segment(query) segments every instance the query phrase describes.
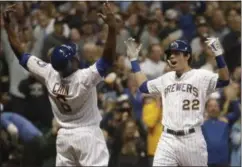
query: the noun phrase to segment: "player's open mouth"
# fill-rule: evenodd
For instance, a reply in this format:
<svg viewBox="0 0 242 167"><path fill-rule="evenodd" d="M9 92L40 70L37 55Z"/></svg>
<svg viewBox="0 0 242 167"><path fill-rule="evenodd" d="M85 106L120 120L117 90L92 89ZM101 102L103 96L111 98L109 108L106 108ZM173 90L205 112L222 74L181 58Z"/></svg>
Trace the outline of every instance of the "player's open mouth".
<svg viewBox="0 0 242 167"><path fill-rule="evenodd" d="M177 64L177 61L171 60L170 61L172 66L173 64L173 66Z"/></svg>

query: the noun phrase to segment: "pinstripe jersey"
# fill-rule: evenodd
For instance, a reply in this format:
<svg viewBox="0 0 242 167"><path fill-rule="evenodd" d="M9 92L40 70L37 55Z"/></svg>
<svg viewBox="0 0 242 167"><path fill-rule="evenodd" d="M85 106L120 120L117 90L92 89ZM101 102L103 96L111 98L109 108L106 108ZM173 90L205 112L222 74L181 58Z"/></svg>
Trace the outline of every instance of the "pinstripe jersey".
<svg viewBox="0 0 242 167"><path fill-rule="evenodd" d="M183 74L179 79L174 71L169 72L158 78L153 80L148 81L147 86L150 94L155 94L160 95L162 98L163 116L162 123L164 126L173 130L181 130L191 128L202 125L204 119L203 117L205 105L206 100L208 95L215 91L218 75L209 71L200 69L193 69Z"/></svg>
<svg viewBox="0 0 242 167"><path fill-rule="evenodd" d="M27 67L30 72L42 82L45 84L48 90L50 102L51 102L52 110L57 121L61 127L67 128L86 127L84 126L98 125L101 120L101 115L98 109L97 105L97 101L96 86L102 79L97 69L95 64L86 69L78 70L69 76L65 78L60 77L59 73L52 68L51 64L46 63L34 56L30 56L27 63Z"/></svg>

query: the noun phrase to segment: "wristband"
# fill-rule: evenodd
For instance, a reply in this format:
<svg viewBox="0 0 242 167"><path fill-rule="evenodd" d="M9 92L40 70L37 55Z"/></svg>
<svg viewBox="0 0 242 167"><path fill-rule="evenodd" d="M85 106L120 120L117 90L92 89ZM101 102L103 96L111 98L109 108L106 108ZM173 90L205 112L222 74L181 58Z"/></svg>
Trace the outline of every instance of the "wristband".
<svg viewBox="0 0 242 167"><path fill-rule="evenodd" d="M133 68L131 68L133 72L137 72L141 71L139 64L137 60L133 61L131 61L131 67Z"/></svg>
<svg viewBox="0 0 242 167"><path fill-rule="evenodd" d="M223 68L226 67L226 63L222 55L218 56L216 56L217 67L219 68Z"/></svg>

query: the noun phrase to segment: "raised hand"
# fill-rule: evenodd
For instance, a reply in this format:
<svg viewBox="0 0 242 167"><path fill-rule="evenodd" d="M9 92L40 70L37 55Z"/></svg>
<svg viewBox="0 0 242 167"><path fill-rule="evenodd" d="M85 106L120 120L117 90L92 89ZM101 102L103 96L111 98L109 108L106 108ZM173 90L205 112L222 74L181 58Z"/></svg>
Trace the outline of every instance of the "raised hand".
<svg viewBox="0 0 242 167"><path fill-rule="evenodd" d="M127 48L127 56L129 57L130 61L133 61L138 59L139 53L142 47L142 45L141 43L138 47L134 39L133 38L129 38L126 42L125 40L124 42Z"/></svg>
<svg viewBox="0 0 242 167"><path fill-rule="evenodd" d="M14 4L9 6L4 10L3 15L4 25L7 26L11 23L11 21L10 17L11 13L15 12L16 11L15 7L16 9L16 4Z"/></svg>
<svg viewBox="0 0 242 167"><path fill-rule="evenodd" d="M212 37L211 38L207 38L207 40L205 42L213 52L215 55L215 56L219 56L223 54L224 52L224 51L220 42L218 38Z"/></svg>
<svg viewBox="0 0 242 167"><path fill-rule="evenodd" d="M102 13L98 13L98 16L102 18L105 23L110 27L108 28L116 28L116 21L115 16L112 10L111 5L107 2L106 1L103 5Z"/></svg>

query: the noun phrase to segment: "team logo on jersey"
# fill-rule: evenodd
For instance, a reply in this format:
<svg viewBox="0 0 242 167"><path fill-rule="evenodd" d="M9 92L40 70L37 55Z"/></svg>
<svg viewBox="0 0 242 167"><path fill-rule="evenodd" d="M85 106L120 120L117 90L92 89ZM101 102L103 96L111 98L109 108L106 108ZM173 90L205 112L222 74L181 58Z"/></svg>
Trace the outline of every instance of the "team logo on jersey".
<svg viewBox="0 0 242 167"><path fill-rule="evenodd" d="M165 92L165 97L169 94L173 92L177 92L178 91L190 93L194 95L196 97L200 96L199 95L199 93L198 88L197 88L194 86L190 84L182 83L176 83L174 84L168 85L165 89L164 94Z"/></svg>
<svg viewBox="0 0 242 167"><path fill-rule="evenodd" d="M47 63L40 60L37 60L37 64L41 67L45 67L47 64Z"/></svg>
<svg viewBox="0 0 242 167"><path fill-rule="evenodd" d="M68 96L69 92L69 85L65 85L60 83L55 83L55 84L52 91L53 93L53 94L65 96Z"/></svg>

